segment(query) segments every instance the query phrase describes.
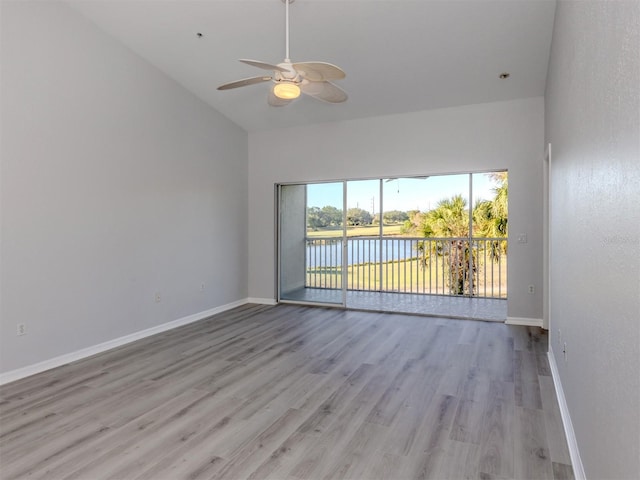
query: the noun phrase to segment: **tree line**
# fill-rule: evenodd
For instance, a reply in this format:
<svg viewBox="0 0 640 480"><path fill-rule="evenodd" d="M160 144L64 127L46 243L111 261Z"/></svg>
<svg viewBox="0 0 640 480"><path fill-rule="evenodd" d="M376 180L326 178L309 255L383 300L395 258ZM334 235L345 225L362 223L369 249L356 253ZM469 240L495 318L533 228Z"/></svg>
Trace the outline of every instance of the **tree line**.
<svg viewBox="0 0 640 480"><path fill-rule="evenodd" d="M342 226L342 210L332 206L325 206L323 207L309 207L307 210L307 226L315 231L323 228ZM379 224L379 214L373 215L366 210L359 208L348 208L346 216L346 221L348 226L360 226L375 225ZM383 212L383 220L384 224L398 224L409 220L409 213L397 210Z"/></svg>

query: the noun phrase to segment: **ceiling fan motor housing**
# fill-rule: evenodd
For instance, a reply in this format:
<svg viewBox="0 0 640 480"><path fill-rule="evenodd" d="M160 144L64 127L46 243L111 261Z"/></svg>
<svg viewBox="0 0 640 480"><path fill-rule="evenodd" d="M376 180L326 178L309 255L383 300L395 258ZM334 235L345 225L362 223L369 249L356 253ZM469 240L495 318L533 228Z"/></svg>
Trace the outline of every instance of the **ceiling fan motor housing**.
<svg viewBox="0 0 640 480"><path fill-rule="evenodd" d="M300 80L298 72L294 69L291 63L284 62L277 65L279 67L286 70L286 72L278 71L275 72L274 79L277 81L286 80L299 82Z"/></svg>

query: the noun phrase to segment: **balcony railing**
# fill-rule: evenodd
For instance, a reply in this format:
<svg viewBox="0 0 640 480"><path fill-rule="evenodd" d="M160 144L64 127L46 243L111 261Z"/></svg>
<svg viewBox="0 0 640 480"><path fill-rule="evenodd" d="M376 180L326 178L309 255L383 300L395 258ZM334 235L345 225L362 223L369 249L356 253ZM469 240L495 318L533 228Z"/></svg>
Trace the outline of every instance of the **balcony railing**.
<svg viewBox="0 0 640 480"><path fill-rule="evenodd" d="M507 298L507 238L443 238L354 237L347 239L346 258L347 290L411 293L492 298ZM341 288L343 269L343 239L333 237L314 237L306 239L306 286L313 288Z"/></svg>

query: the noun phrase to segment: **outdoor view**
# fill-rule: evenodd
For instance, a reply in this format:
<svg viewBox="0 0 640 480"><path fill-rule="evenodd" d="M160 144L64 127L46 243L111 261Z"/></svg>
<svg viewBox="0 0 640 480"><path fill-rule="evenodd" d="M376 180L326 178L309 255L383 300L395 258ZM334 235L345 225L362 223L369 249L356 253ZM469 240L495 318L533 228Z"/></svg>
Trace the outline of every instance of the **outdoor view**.
<svg viewBox="0 0 640 480"><path fill-rule="evenodd" d="M346 216L347 247L346 252L347 289L352 290L507 298L508 175L500 172L353 181L347 181ZM342 285L343 261L343 183L307 184L306 239L306 288L340 289Z"/></svg>

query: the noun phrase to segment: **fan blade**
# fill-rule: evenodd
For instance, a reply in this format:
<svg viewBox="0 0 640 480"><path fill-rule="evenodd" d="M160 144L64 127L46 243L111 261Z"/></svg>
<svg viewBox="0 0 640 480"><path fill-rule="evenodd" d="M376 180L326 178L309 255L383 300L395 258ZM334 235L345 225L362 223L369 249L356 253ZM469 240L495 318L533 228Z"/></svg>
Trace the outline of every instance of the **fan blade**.
<svg viewBox="0 0 640 480"><path fill-rule="evenodd" d="M282 99L278 97L274 94L274 90L275 84L269 91L268 99L268 103L270 106L279 107L288 105L292 100L290 99Z"/></svg>
<svg viewBox="0 0 640 480"><path fill-rule="evenodd" d="M306 94L320 100L331 103L341 103L346 101L348 97L344 91L333 83L326 81L322 81L320 82L303 82L301 85L301 91Z"/></svg>
<svg viewBox="0 0 640 480"><path fill-rule="evenodd" d="M237 88L272 80L272 78L268 76L263 76L257 77L248 78L237 81L231 82L217 87L217 90L225 90Z"/></svg>
<svg viewBox="0 0 640 480"><path fill-rule="evenodd" d="M239 61L249 65L263 69L268 70L283 72L288 72L288 70L283 68L276 65L270 64L263 62L254 60L244 59L240 59Z"/></svg>
<svg viewBox="0 0 640 480"><path fill-rule="evenodd" d="M293 64L294 69L303 77L311 81L338 80L345 78L346 75L344 71L338 67L332 64L324 62L302 62Z"/></svg>

